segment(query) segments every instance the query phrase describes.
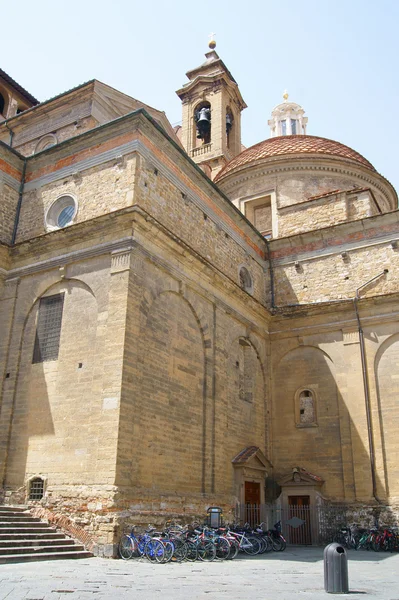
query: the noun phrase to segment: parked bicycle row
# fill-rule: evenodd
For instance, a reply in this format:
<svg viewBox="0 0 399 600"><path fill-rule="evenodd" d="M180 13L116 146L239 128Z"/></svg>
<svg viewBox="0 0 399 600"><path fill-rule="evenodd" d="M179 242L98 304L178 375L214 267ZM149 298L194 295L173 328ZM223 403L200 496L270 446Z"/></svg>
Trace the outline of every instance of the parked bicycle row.
<svg viewBox="0 0 399 600"><path fill-rule="evenodd" d="M192 561L233 560L240 551L248 555L254 555L274 551L281 551L285 549L287 543L281 533L280 523L277 523L272 530L264 530L264 524L261 524L253 530L246 526L232 525L216 529L198 525L183 527L177 524L169 524L161 531L157 531L152 527L147 528L143 534L137 534L133 525L129 533L122 536L119 545L119 554L122 559L127 560L144 557L153 562L164 563L172 561L181 562L185 560Z"/></svg>
<svg viewBox="0 0 399 600"><path fill-rule="evenodd" d="M363 529L355 525L340 527L339 532L335 535L334 540L349 549L354 549L373 550L377 552L382 551L399 551L399 528L395 527L391 528L385 527L378 529Z"/></svg>

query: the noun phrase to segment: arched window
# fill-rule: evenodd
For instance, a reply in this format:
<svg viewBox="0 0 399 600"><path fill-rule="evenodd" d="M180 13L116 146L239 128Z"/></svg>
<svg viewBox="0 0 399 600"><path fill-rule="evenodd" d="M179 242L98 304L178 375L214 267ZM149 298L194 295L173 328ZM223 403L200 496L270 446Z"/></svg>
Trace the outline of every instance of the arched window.
<svg viewBox="0 0 399 600"><path fill-rule="evenodd" d="M209 102L201 102L196 108L194 112L194 119L196 127L196 135L197 139L201 139L204 144L209 144L211 141L211 106Z"/></svg>
<svg viewBox="0 0 399 600"><path fill-rule="evenodd" d="M295 413L296 423L298 427L314 426L317 425L316 412L316 392L312 389L306 388L302 388L298 389L295 395Z"/></svg>
<svg viewBox="0 0 399 600"><path fill-rule="evenodd" d="M252 278L248 270L245 266L241 266L239 270L239 284L241 288L249 293L253 293L253 283Z"/></svg>
<svg viewBox="0 0 399 600"><path fill-rule="evenodd" d="M39 500L43 498L44 494L44 479L40 477L36 477L30 481L29 490L29 500Z"/></svg>

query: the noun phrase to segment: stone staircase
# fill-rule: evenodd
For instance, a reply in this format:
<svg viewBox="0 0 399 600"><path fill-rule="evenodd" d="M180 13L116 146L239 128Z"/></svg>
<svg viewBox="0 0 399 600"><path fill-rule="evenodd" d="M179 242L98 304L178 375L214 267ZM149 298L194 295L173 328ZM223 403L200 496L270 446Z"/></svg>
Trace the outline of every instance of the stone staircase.
<svg viewBox="0 0 399 600"><path fill-rule="evenodd" d="M45 523L34 517L23 507L0 506L0 564L28 561L87 558L93 556L85 548L55 529L50 525Z"/></svg>

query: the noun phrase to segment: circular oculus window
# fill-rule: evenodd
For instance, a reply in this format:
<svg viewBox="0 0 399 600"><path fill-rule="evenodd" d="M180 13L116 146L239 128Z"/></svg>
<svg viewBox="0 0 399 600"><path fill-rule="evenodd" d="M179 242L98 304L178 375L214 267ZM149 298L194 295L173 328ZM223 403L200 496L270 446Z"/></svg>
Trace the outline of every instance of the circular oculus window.
<svg viewBox="0 0 399 600"><path fill-rule="evenodd" d="M69 195L64 195L57 199L50 207L46 216L46 226L48 230L59 229L67 226L72 223L77 211L77 204L74 198Z"/></svg>

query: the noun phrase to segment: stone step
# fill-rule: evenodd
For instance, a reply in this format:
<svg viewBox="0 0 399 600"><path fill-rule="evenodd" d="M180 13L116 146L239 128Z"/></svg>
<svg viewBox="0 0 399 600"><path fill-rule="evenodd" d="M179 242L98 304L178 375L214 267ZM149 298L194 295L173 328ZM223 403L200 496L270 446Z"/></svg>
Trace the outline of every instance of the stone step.
<svg viewBox="0 0 399 600"><path fill-rule="evenodd" d="M28 507L26 506L8 506L0 505L0 512L5 512L18 513L27 511Z"/></svg>
<svg viewBox="0 0 399 600"><path fill-rule="evenodd" d="M85 551L84 546L63 534L49 524L41 521L30 514L25 507L6 507L0 506L0 564L16 562L22 562L38 560L72 559L81 558L88 558L93 555L89 552Z"/></svg>
<svg viewBox="0 0 399 600"><path fill-rule="evenodd" d="M20 513L13 514L9 513L2 513L0 510L0 522L4 523L5 522L13 522L17 523L22 522L40 522L40 518L33 517L28 514Z"/></svg>
<svg viewBox="0 0 399 600"><path fill-rule="evenodd" d="M19 554L15 554L0 556L0 564L15 563L33 561L58 560L90 558L92 557L92 553L85 551L68 551L66 552L41 553Z"/></svg>
<svg viewBox="0 0 399 600"><path fill-rule="evenodd" d="M25 520L27 519L23 520L13 521L4 521L0 520L0 530L6 528L10 528L11 524L13 528L21 528L25 527L30 528L42 528L47 525L39 520L35 521Z"/></svg>
<svg viewBox="0 0 399 600"><path fill-rule="evenodd" d="M36 534L51 533L56 533L56 529L53 529L46 527L43 523L41 528L32 528L28 527L24 528L15 528L11 527L5 528L0 528L0 535L3 534L7 535L11 533L16 533L16 532L20 533L33 534L38 533Z"/></svg>
<svg viewBox="0 0 399 600"><path fill-rule="evenodd" d="M59 544L61 545L47 546L49 547L37 546L21 546L17 548L14 547L10 548L0 548L0 556L3 556L19 554L28 554L62 552L68 552L75 551L79 552L84 551L84 545L74 545L72 549L71 546L67 545Z"/></svg>
<svg viewBox="0 0 399 600"><path fill-rule="evenodd" d="M58 545L67 546L74 545L76 541L60 536L56 538L50 539L27 539L23 538L19 539L12 539L0 540L0 550L8 548L14 548L32 546L39 546L43 547Z"/></svg>
<svg viewBox="0 0 399 600"><path fill-rule="evenodd" d="M38 530L33 530L33 532L29 533L25 530L18 531L18 534L11 528L8 533L0 533L0 544L6 540L13 540L26 539L35 540L56 539L61 538L65 535L54 530L52 529L44 529L42 533L38 532Z"/></svg>

